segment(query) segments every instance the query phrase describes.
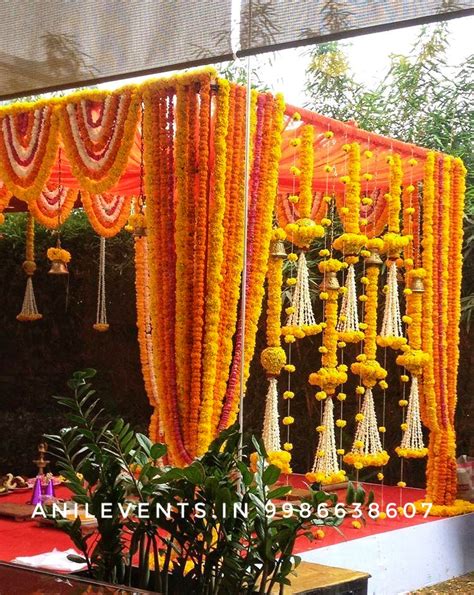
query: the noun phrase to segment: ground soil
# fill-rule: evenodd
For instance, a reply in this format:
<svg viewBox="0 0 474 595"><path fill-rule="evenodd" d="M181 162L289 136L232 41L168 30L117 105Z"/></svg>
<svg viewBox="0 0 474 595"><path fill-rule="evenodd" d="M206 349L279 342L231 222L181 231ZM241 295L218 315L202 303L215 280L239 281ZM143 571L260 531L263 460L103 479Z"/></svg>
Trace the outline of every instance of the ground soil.
<svg viewBox="0 0 474 595"><path fill-rule="evenodd" d="M446 593L458 593L468 595L474 593L474 571L465 575L428 587L416 591L412 595L416 594L435 595Z"/></svg>

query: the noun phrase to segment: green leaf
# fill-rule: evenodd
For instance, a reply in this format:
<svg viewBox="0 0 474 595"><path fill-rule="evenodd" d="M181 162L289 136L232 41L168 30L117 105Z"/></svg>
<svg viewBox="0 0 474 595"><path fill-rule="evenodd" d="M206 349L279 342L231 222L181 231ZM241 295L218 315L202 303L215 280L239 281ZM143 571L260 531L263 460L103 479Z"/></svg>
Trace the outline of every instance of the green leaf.
<svg viewBox="0 0 474 595"><path fill-rule="evenodd" d="M167 449L166 445L159 443L154 443L156 444L152 444L150 451L150 455L153 460L157 460L164 456L166 454L167 450ZM138 434L137 437L138 439Z"/></svg>
<svg viewBox="0 0 474 595"><path fill-rule="evenodd" d="M276 488L268 493L268 498L271 499L279 499L291 492L292 488L292 486L287 485L289 486L280 486Z"/></svg>
<svg viewBox="0 0 474 595"><path fill-rule="evenodd" d="M280 476L281 472L277 466L273 465L269 465L263 472L262 480L264 484L268 486L273 484L277 481Z"/></svg>
<svg viewBox="0 0 474 595"><path fill-rule="evenodd" d="M362 505L365 501L365 497L366 493L362 486L360 486L356 489L354 497L354 502L359 503Z"/></svg>
<svg viewBox="0 0 474 595"><path fill-rule="evenodd" d="M346 504L351 505L354 503L355 499L355 490L352 482L349 481L348 483L346 495Z"/></svg>

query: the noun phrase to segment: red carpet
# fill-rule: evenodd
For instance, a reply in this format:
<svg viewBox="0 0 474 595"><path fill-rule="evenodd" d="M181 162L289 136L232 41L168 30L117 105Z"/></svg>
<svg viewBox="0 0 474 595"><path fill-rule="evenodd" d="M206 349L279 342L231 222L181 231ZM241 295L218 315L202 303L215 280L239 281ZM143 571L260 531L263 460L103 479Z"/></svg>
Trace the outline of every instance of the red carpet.
<svg viewBox="0 0 474 595"><path fill-rule="evenodd" d="M62 550L72 547L72 543L66 535L57 529L39 526L36 521L27 521L20 522L0 517L0 560L10 561L16 557L33 555L50 551L54 548ZM311 541L304 537L297 539L295 554L317 548L336 544L343 541L357 539L366 536L438 520L432 516L426 519L419 515L411 519L397 517L393 519L377 520L367 519L367 524L360 529L353 528L350 519L345 520L340 529L344 535L340 535L336 529L328 527L323 527L325 537L320 540ZM366 491L372 489L375 493L376 502L386 505L390 502L394 502L397 506L423 498L424 490L410 488L384 487L382 496L382 488L378 485L366 484ZM9 502L26 503L31 497L31 491L25 493L8 495L0 498L0 502ZM304 476L294 475L289 480L296 487L303 487L305 483ZM59 487L56 492L58 497L67 498L69 490ZM339 495L341 502L344 502L344 490Z"/></svg>

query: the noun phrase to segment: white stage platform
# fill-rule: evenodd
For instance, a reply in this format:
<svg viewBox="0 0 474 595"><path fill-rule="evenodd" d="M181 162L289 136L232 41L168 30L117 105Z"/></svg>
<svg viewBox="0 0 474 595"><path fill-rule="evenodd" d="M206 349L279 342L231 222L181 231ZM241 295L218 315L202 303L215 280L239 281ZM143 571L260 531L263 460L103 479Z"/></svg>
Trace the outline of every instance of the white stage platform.
<svg viewBox="0 0 474 595"><path fill-rule="evenodd" d="M366 572L370 574L368 593L372 595L396 595L403 594L462 575L474 570L474 513L448 518L364 537L299 553L304 561L352 569Z"/></svg>

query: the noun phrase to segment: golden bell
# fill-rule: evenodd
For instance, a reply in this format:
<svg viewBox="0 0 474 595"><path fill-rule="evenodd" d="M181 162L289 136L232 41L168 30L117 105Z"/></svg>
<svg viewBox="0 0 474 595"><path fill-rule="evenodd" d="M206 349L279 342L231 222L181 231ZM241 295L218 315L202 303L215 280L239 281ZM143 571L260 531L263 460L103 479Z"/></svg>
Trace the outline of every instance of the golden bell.
<svg viewBox="0 0 474 595"><path fill-rule="evenodd" d="M51 266L50 271L49 269L48 274L55 275L65 275L69 274L69 272L66 263L60 260L53 260Z"/></svg>
<svg viewBox="0 0 474 595"><path fill-rule="evenodd" d="M331 290L338 290L340 287L337 277L336 271L329 271L325 273L325 274L321 283L319 287L322 291Z"/></svg>
<svg viewBox="0 0 474 595"><path fill-rule="evenodd" d="M383 263L378 250L374 249L372 249L369 256L367 257L365 261L366 265L371 266L381 266Z"/></svg>
<svg viewBox="0 0 474 595"><path fill-rule="evenodd" d="M422 279L418 277L414 277L412 280L411 286L410 288L412 292L417 293L424 293L425 290L424 287L423 279Z"/></svg>
<svg viewBox="0 0 474 595"><path fill-rule="evenodd" d="M272 240L270 246L270 253L272 257L277 258L285 259L287 256L283 240L278 239L276 240Z"/></svg>
<svg viewBox="0 0 474 595"><path fill-rule="evenodd" d="M147 231L146 227L135 227L133 230L133 236L136 237L146 237L147 235Z"/></svg>

